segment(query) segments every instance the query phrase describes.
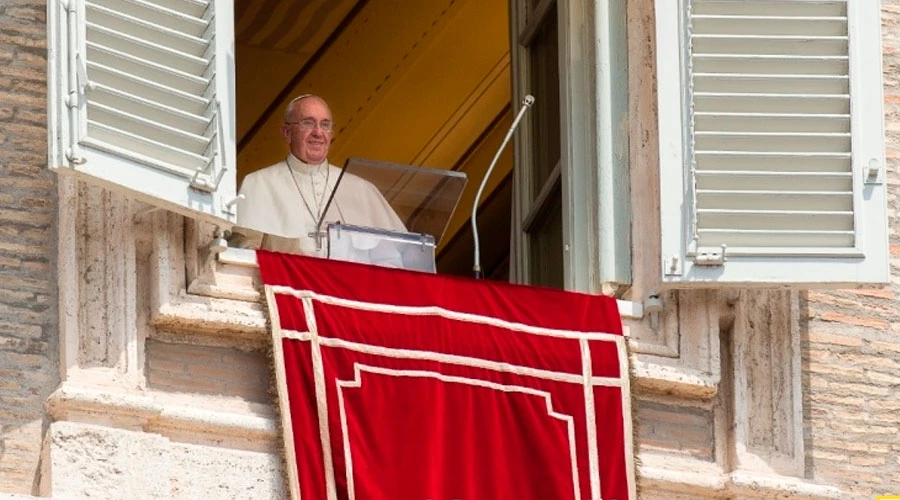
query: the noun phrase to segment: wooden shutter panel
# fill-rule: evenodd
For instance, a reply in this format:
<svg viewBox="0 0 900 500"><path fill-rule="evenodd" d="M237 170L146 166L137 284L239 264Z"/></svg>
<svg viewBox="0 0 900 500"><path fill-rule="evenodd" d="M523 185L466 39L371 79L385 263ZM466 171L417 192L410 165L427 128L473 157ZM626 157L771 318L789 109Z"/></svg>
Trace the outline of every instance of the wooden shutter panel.
<svg viewBox="0 0 900 500"><path fill-rule="evenodd" d="M74 172L113 189L126 189L152 203L191 215L228 223L235 219L228 204L235 196L233 8L230 0L71 0L67 2L50 2L50 44L55 48L50 58L50 120L51 144L50 166L62 172Z"/></svg>
<svg viewBox="0 0 900 500"><path fill-rule="evenodd" d="M883 143L879 2L777 0L686 0L657 4L658 22L670 25L661 32L676 49L660 46L661 58L666 51L678 62L660 64L661 177L667 192L661 194L663 228L663 281L678 283L832 283L840 285L886 282L888 278Z"/></svg>

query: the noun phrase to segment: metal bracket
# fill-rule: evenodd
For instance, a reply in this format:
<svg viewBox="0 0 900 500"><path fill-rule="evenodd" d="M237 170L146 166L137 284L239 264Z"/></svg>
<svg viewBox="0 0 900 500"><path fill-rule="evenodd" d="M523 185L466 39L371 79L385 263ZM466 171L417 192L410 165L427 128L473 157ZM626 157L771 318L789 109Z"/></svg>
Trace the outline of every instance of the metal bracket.
<svg viewBox="0 0 900 500"><path fill-rule="evenodd" d="M726 254L727 245L723 244L719 249L707 247L708 248L698 248L696 253L694 256L694 264L698 266L713 266L711 267L723 266L727 259Z"/></svg>
<svg viewBox="0 0 900 500"><path fill-rule="evenodd" d="M225 213L233 216L236 215L233 209L234 209L235 205L242 200L246 199L246 196L243 194L239 194L235 198L225 203L223 207L223 213Z"/></svg>
<svg viewBox="0 0 900 500"><path fill-rule="evenodd" d="M663 271L666 276L680 276L683 274L682 267L682 260L680 256L676 255L672 255L672 256L664 258L663 267Z"/></svg>
<svg viewBox="0 0 900 500"><path fill-rule="evenodd" d="M658 294L650 294L643 304L643 309L644 315L649 315L651 328L656 331L659 326L659 316L664 307L662 300Z"/></svg>
<svg viewBox="0 0 900 500"><path fill-rule="evenodd" d="M868 164L865 168L865 175L864 184L874 184L878 185L883 184L881 173L882 172L881 163L878 159L874 158L870 159Z"/></svg>
<svg viewBox="0 0 900 500"><path fill-rule="evenodd" d="M215 187L207 181L200 179L200 175L206 173L209 168L197 168L195 172L190 181L190 186L195 189L209 193L215 192ZM210 160L210 166L212 163Z"/></svg>
<svg viewBox="0 0 900 500"><path fill-rule="evenodd" d="M224 236L224 232L218 227L215 230L213 240L209 243L208 248L211 254L216 255L226 250L228 246L227 241Z"/></svg>

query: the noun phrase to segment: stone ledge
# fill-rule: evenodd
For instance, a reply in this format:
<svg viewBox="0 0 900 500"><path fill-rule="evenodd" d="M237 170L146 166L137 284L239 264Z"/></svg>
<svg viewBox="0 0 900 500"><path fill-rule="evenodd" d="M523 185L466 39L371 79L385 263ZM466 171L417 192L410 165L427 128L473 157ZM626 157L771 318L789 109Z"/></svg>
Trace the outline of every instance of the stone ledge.
<svg viewBox="0 0 900 500"><path fill-rule="evenodd" d="M215 298L183 293L169 297L168 303L161 305L153 314L151 321L152 326L172 331L193 331L209 333L223 333L252 338L258 338L267 336L267 318L260 304L238 300Z"/></svg>
<svg viewBox="0 0 900 500"><path fill-rule="evenodd" d="M631 358L631 372L633 379L632 386L633 390L672 395L683 397L689 399L710 399L716 395L719 381L710 374L686 368L644 362Z"/></svg>
<svg viewBox="0 0 900 500"><path fill-rule="evenodd" d="M127 392L121 388L77 385L67 380L47 399L47 411L55 421L70 421L104 425L116 428L156 433L178 441L193 441L206 443L209 437L214 437L219 446L258 451L272 451L280 441L277 417L272 409L263 405L236 400L225 401L221 398L195 395L172 395L156 391ZM214 407L227 409L210 409Z"/></svg>
<svg viewBox="0 0 900 500"><path fill-rule="evenodd" d="M795 500L807 500L837 499L849 498L848 494L833 486L810 483L800 478L780 475L766 475L737 470L730 473L724 471L714 463L690 458L646 453L638 454L638 480L639 490L647 490L655 493L666 492L685 494L698 498L719 498L736 496L740 498Z"/></svg>
<svg viewBox="0 0 900 500"><path fill-rule="evenodd" d="M228 247L216 255L216 265L211 273L212 277L206 277L203 281L199 280L191 284L189 292L217 297L232 298L243 300L259 300L259 291L234 278L239 277L246 277L248 272L258 274L258 266L255 250ZM617 300L618 309L621 317L631 320L640 320L644 314L642 302L622 300ZM220 281L225 283L222 285L217 285Z"/></svg>

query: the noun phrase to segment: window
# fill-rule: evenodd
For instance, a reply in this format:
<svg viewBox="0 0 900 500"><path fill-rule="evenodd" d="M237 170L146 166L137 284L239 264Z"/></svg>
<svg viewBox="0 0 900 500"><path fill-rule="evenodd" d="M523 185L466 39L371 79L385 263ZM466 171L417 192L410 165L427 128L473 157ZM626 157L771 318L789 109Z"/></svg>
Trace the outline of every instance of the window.
<svg viewBox="0 0 900 500"><path fill-rule="evenodd" d="M535 104L521 127L516 152L516 176L513 236L516 266L514 275L518 281L590 292L608 290L631 283L630 199L628 194L627 131L623 126L627 112L625 1L619 0L607 2L538 0L511 0L511 16L514 106L527 94L535 96Z"/></svg>
<svg viewBox="0 0 900 500"><path fill-rule="evenodd" d="M661 185L670 187L660 191L662 227L662 280L679 285L737 282L775 283L885 283L888 279L886 187L884 170L880 14L878 2L741 1L684 0L656 2Z"/></svg>
<svg viewBox="0 0 900 500"><path fill-rule="evenodd" d="M528 264L527 276L530 283L562 288L564 283L561 179L560 175L561 163L560 92L558 16L556 2L529 0L525 12L526 24L518 36L518 42L525 50L527 61L527 88L537 98L531 112L528 143L528 170L525 190L520 190L524 220L520 221L520 227L527 241L525 253Z"/></svg>
<svg viewBox="0 0 900 500"><path fill-rule="evenodd" d="M777 0L657 0L656 10L660 151L661 280L676 286L733 283L785 284L794 283L884 283L889 278L881 71L880 10L876 2ZM234 37L232 0L92 0L48 3L49 166L125 189L149 203L221 225L231 224L236 187ZM512 109L529 93L537 99L517 135L512 224L514 280L592 292L612 290L631 284L631 227L628 152L625 0L595 1L510 0ZM505 106L505 60L490 61L488 77L475 82L460 99L483 95L492 103L471 116L497 118L496 102ZM421 19L459 20L441 5L429 5ZM480 137L477 126L448 127L439 134ZM371 80L385 79L381 68L366 73ZM392 79L416 91L416 79ZM395 102L411 102L408 92L396 92ZM431 143L414 157L429 157ZM422 116L420 108L409 106L411 116ZM482 36L497 33L495 22Z"/></svg>

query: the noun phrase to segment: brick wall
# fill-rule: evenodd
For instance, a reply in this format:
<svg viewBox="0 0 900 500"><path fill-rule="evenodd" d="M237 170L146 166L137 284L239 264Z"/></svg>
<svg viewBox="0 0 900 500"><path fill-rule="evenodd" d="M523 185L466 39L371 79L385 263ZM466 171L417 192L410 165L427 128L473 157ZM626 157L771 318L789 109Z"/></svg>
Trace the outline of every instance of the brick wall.
<svg viewBox="0 0 900 500"><path fill-rule="evenodd" d="M0 491L12 493L34 493L38 475L37 471L43 428L47 424L42 404L57 384L57 300L55 270L55 220L57 203L55 175L46 170L46 2L42 0L3 0L0 4Z"/></svg>
<svg viewBox="0 0 900 500"><path fill-rule="evenodd" d="M807 462L807 473L816 479L837 484L862 498L872 498L876 495L900 495L900 355L900 311L897 301L900 278L900 198L897 193L900 182L900 0L883 0L883 19L886 146L889 198L892 284L885 289L848 291L810 291L804 295L801 306L808 314L808 320L802 325L804 409Z"/></svg>

